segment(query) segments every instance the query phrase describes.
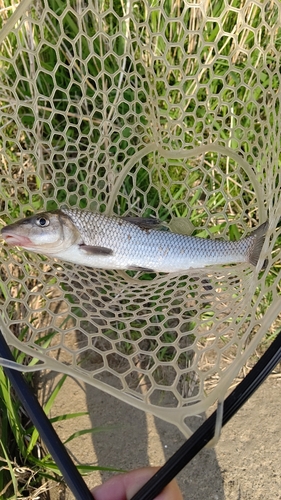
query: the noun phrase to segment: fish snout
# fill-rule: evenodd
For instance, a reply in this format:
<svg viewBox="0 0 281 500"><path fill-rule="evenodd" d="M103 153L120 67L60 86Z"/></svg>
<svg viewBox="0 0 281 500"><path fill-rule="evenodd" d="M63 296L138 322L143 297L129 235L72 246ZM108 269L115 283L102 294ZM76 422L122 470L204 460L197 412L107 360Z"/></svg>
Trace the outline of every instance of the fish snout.
<svg viewBox="0 0 281 500"><path fill-rule="evenodd" d="M13 231L7 226L8 227L4 227L1 231L1 235L8 245L12 246L16 246L27 247L32 246L32 242L31 241L28 237L24 235L18 234Z"/></svg>

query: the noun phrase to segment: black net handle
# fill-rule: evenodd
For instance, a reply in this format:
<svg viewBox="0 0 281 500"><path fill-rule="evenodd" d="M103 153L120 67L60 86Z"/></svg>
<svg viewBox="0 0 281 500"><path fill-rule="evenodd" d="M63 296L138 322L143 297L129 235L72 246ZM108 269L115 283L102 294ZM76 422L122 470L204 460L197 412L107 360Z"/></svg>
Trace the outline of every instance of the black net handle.
<svg viewBox="0 0 281 500"><path fill-rule="evenodd" d="M62 474L68 486L77 500L94 500L92 495L82 477L70 457L67 451L42 408L27 383L25 379L19 371L4 367L2 368L9 379L18 397L30 418L35 426ZM0 329L0 356L8 360L14 361L10 350Z"/></svg>

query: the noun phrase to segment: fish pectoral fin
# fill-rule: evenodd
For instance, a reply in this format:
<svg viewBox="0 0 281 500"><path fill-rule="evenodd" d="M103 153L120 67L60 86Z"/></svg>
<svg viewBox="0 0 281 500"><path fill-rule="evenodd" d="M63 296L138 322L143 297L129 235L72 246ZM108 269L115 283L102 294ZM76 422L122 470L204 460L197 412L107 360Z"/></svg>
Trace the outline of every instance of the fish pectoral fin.
<svg viewBox="0 0 281 500"><path fill-rule="evenodd" d="M113 250L109 248L97 246L94 246L82 244L80 246L81 250L82 250L87 253L92 255L107 256L113 255Z"/></svg>
<svg viewBox="0 0 281 500"><path fill-rule="evenodd" d="M135 271L152 272L156 272L153 269L147 268L144 267L131 265L131 266L128 267L127 270Z"/></svg>
<svg viewBox="0 0 281 500"><path fill-rule="evenodd" d="M161 227L162 222L157 219L150 217L152 218L132 217L122 217L122 220L124 220L132 224L137 226L141 229L145 229L146 230L151 229L155 229Z"/></svg>

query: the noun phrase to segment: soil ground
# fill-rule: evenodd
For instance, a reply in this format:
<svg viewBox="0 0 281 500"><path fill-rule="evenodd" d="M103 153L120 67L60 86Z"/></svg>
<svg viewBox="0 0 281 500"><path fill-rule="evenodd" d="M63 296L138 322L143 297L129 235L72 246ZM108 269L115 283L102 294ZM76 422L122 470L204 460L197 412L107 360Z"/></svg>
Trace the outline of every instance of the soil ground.
<svg viewBox="0 0 281 500"><path fill-rule="evenodd" d="M280 374L270 377L226 426L223 430L221 438L215 449L203 449L177 477L185 500L281 500L281 378ZM80 429L103 426L112 426L110 431L82 436L71 442L68 447L70 454L77 463L96 464L131 470L146 465L162 465L183 443L185 439L176 427L142 412L92 387L68 378L52 410L52 416L77 411L89 411L89 416L57 423L56 429L62 440ZM73 500L73 496L67 488L56 486L51 490L51 500ZM92 487L104 481L113 474L108 472L103 473L95 472L86 478L87 484ZM44 392L43 397L47 395L60 375L50 373L44 380ZM194 417L192 424L198 426L198 417Z"/></svg>

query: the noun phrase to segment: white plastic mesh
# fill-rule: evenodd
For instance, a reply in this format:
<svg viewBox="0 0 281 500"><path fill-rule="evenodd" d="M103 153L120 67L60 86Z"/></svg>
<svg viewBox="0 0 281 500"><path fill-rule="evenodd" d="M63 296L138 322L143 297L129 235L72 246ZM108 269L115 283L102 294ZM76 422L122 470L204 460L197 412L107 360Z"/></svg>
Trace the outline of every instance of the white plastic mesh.
<svg viewBox="0 0 281 500"><path fill-rule="evenodd" d="M176 230L206 237L219 236L226 239L244 235L269 217L270 227L257 270L245 265L231 266L183 275L155 275L95 270L72 265L1 246L1 326L9 344L37 359L40 366L71 374L129 403L176 424L187 434L186 417L205 410L225 391L263 337L280 325L280 231L276 229L281 213L280 153L281 149L280 88L281 5L279 1L202 1L197 3L172 0L154 1L150 0L80 2L38 1L33 5L23 0L17 9L3 7L0 63L1 219L4 224L42 209L50 210L65 204L110 214L157 217ZM265 257L269 260L266 269L260 271Z"/></svg>

